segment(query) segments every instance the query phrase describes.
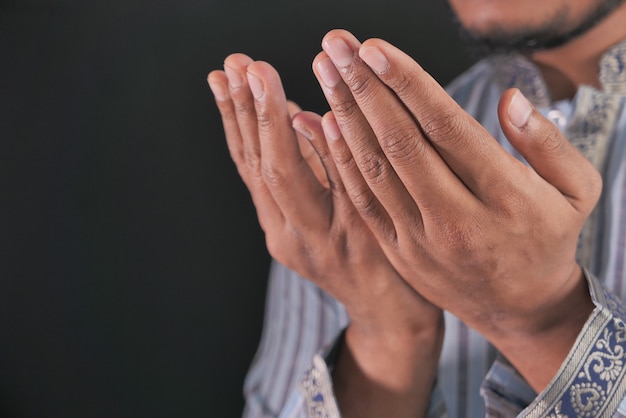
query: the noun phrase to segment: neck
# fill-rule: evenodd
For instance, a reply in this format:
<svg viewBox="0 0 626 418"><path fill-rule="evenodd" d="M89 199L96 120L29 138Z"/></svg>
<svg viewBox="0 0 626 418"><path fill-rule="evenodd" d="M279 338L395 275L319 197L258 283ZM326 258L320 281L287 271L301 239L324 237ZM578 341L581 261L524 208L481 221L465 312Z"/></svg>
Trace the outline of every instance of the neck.
<svg viewBox="0 0 626 418"><path fill-rule="evenodd" d="M549 87L552 98L558 100L573 97L580 85L589 85L600 88L598 76L599 63L604 52L612 46L626 39L626 2L592 29L563 46L557 48L535 52L530 57L540 69Z"/></svg>

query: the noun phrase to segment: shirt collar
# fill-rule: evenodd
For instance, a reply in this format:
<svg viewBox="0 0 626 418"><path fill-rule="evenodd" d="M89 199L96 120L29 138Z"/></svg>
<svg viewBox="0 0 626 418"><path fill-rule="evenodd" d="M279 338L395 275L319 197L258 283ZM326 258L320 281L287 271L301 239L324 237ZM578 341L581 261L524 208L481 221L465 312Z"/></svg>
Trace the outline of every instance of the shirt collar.
<svg viewBox="0 0 626 418"><path fill-rule="evenodd" d="M510 88L519 88L526 97L537 107L545 107L550 105L551 100L549 91L538 67L522 54L515 53L497 55L489 58L496 71L496 81L503 90ZM603 91L610 94L626 95L626 40L606 50L601 58L599 68L599 79Z"/></svg>

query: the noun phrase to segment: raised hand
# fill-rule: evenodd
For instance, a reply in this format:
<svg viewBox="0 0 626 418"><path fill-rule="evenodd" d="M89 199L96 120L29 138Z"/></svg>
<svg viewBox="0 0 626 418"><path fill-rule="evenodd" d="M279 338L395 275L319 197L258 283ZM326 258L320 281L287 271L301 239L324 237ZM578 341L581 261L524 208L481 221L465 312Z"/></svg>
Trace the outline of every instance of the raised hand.
<svg viewBox="0 0 626 418"><path fill-rule="evenodd" d="M391 411L394 405L403 406L408 417L425 410L435 374L442 335L442 314L440 309L426 301L404 281L389 262L369 229L354 208L328 150L321 125L321 117L310 112L301 112L287 101L277 72L266 62L256 62L243 54L234 54L225 59L225 71L215 71L209 74L208 80L221 113L230 154L252 197L270 254L280 262L321 287L344 304L352 320L346 335L346 349L342 350L335 372L337 394L344 415L353 412L356 416L379 415L382 410ZM370 400L393 405L380 410L369 402L363 402L364 392L369 392ZM310 153L311 144L316 149L316 156ZM353 396L355 387L360 394Z"/></svg>
<svg viewBox="0 0 626 418"><path fill-rule="evenodd" d="M322 42L324 51L314 60L314 68L333 113L323 119L328 145L349 197L398 272L425 298L458 316L499 348L538 391L545 386L556 372L593 307L581 269L574 260L578 234L600 195L601 179L593 166L564 139L556 128L533 109L519 91L511 90L502 97L498 112L504 134L532 166L526 166L507 153L483 127L461 109L425 71L409 57L383 40L369 40L362 45L346 31L331 31Z"/></svg>

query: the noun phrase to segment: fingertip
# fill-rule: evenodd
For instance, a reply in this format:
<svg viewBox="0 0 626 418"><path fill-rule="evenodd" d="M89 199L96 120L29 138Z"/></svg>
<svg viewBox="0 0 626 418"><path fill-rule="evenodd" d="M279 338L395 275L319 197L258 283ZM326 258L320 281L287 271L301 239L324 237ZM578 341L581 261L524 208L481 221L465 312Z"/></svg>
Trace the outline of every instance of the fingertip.
<svg viewBox="0 0 626 418"><path fill-rule="evenodd" d="M251 72L246 72L247 81L253 96L257 100L261 100L265 93L265 86L263 82L260 78L255 75Z"/></svg>
<svg viewBox="0 0 626 418"><path fill-rule="evenodd" d="M511 94L507 109L507 115L510 121L516 128L521 129L526 126L533 112L533 107L526 97L522 94L520 90L516 89Z"/></svg>
<svg viewBox="0 0 626 418"><path fill-rule="evenodd" d="M304 125L313 130L319 127L321 127L321 123L322 117L314 112L308 111L301 111L293 115L293 123L297 123L301 125Z"/></svg>
<svg viewBox="0 0 626 418"><path fill-rule="evenodd" d="M327 33L322 40L322 46L323 50L332 52L337 50L339 46L344 45L347 47L344 51L346 55L350 55L350 52L356 52L361 47L361 43L353 34L346 30L342 29L334 29ZM347 62L347 57L345 59Z"/></svg>
<svg viewBox="0 0 626 418"><path fill-rule="evenodd" d="M217 70L213 70L208 73L206 78L209 85L212 83L219 83L221 79L220 74L221 73L223 73L223 71Z"/></svg>
<svg viewBox="0 0 626 418"><path fill-rule="evenodd" d="M316 73L317 75L317 64L320 62L325 59L329 59L329 57L325 51L320 51L315 57L312 62L312 68L315 74Z"/></svg>
<svg viewBox="0 0 626 418"><path fill-rule="evenodd" d="M308 140L311 141L314 139L314 135L306 125L302 123L298 120L294 120L292 124L292 126L296 132Z"/></svg>
<svg viewBox="0 0 626 418"><path fill-rule="evenodd" d="M362 42L361 48L375 47L376 48L383 48L388 45L390 44L384 40L380 38L370 38Z"/></svg>
<svg viewBox="0 0 626 418"><path fill-rule="evenodd" d="M255 61L248 66L246 73L249 83L252 79L253 82L260 81L254 86L250 85L251 88L263 86L263 93L260 91L253 92L256 98L262 97L266 92L275 98L286 102L286 98L280 77L276 69L270 64L264 61Z"/></svg>
<svg viewBox="0 0 626 418"><path fill-rule="evenodd" d="M380 75L385 74L389 69L390 64L388 59L378 46L374 44L365 44L360 47L359 51L359 55L362 60L375 72Z"/></svg>
<svg viewBox="0 0 626 418"><path fill-rule="evenodd" d="M293 116L292 125L296 131L300 133L308 139L312 140L316 137L322 136L321 117L317 114L313 112L307 111L301 111Z"/></svg>
<svg viewBox="0 0 626 418"><path fill-rule="evenodd" d="M293 118L295 115L302 111L302 110L298 104L291 100L287 100L287 107L289 115Z"/></svg>
<svg viewBox="0 0 626 418"><path fill-rule="evenodd" d="M221 71L216 70L211 72L207 75L207 82L216 100L221 101L226 101L229 97L228 90L226 86L227 83L225 74Z"/></svg>
<svg viewBox="0 0 626 418"><path fill-rule="evenodd" d="M345 40L351 41L351 43L355 43L360 44L360 41L349 31L345 29L337 28L331 30L326 33L322 39L322 45L324 45L329 39L339 37Z"/></svg>
<svg viewBox="0 0 626 418"><path fill-rule="evenodd" d="M498 104L498 115L503 129L507 132L519 132L527 129L531 118L535 110L534 106L530 102L518 88L512 88L505 91L502 95Z"/></svg>
<svg viewBox="0 0 626 418"><path fill-rule="evenodd" d="M244 54L238 53L234 53L227 57L224 62L224 71L228 79L228 82L231 88L236 89L242 86L245 81L245 74L248 66L254 62L251 58Z"/></svg>
<svg viewBox="0 0 626 418"><path fill-rule="evenodd" d="M224 64L237 69L246 67L254 61L252 58L242 53L234 53L229 55L228 55L224 61Z"/></svg>
<svg viewBox="0 0 626 418"><path fill-rule="evenodd" d="M253 75L266 82L267 82L273 79L279 79L278 73L272 65L267 62L263 61L254 61L246 68L246 72Z"/></svg>
<svg viewBox="0 0 626 418"><path fill-rule="evenodd" d="M342 134L336 119L333 113L329 111L322 118L321 125L323 129L325 135L327 139L331 141L335 141L342 137Z"/></svg>

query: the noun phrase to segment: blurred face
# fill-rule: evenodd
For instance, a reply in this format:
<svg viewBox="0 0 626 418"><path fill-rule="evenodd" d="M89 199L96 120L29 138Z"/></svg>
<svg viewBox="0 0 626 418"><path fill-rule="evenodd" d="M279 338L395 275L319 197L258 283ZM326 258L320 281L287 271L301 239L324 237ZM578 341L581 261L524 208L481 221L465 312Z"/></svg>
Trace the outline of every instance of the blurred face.
<svg viewBox="0 0 626 418"><path fill-rule="evenodd" d="M462 28L463 35L483 53L517 50L529 52L560 46L594 26L626 0L456 0L447 0Z"/></svg>

